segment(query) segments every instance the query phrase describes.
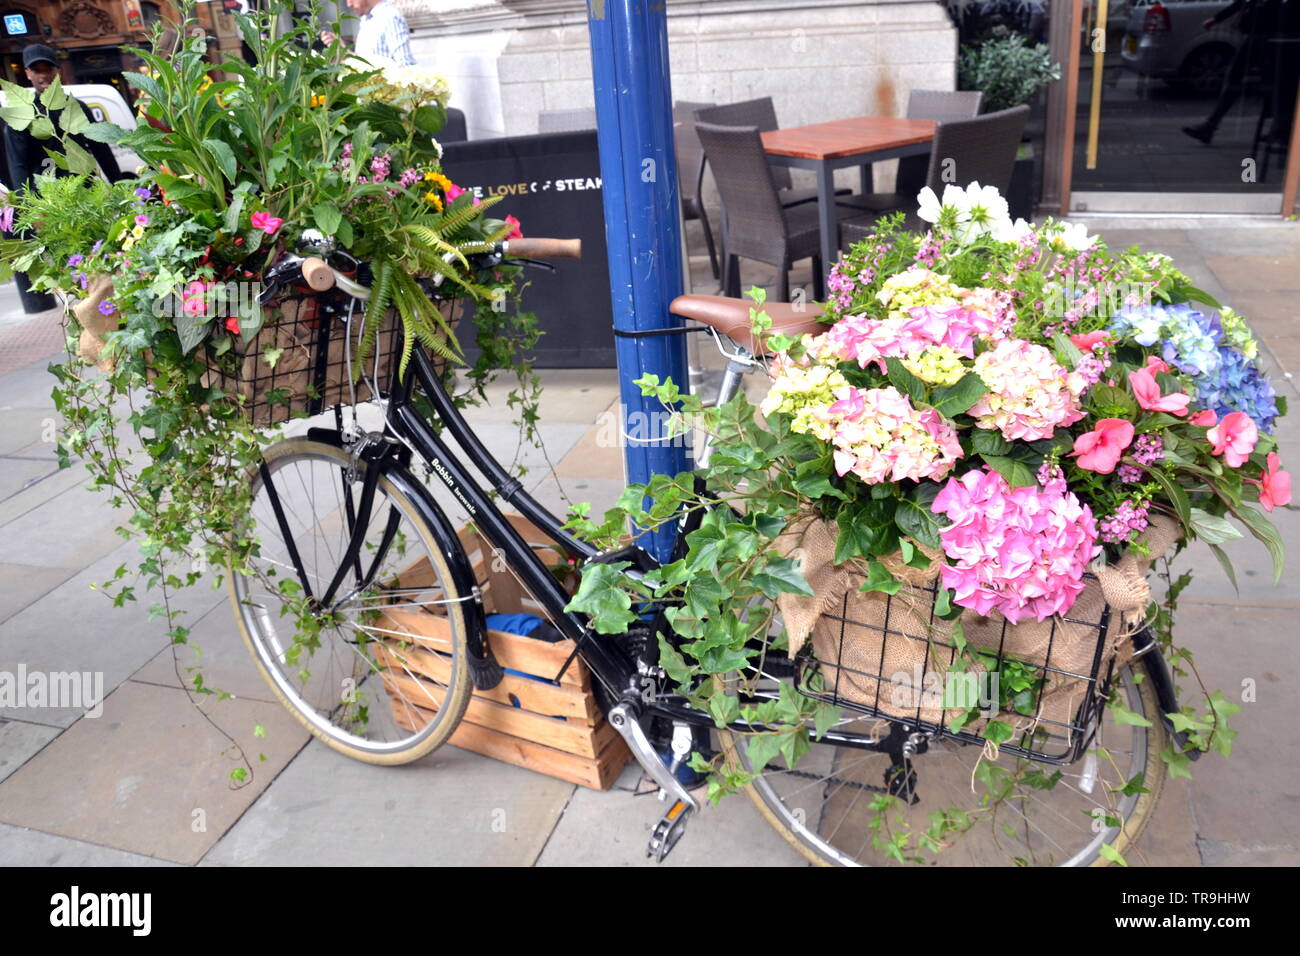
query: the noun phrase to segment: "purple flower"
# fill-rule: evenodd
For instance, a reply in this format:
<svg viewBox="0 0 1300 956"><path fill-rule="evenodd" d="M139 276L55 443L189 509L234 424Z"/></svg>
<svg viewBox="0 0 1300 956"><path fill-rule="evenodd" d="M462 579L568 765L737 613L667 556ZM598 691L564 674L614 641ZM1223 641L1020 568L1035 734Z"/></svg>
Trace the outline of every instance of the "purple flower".
<svg viewBox="0 0 1300 956"><path fill-rule="evenodd" d="M139 187L134 190L134 195L141 200L147 200L151 194L149 188Z"/></svg>
<svg viewBox="0 0 1300 956"><path fill-rule="evenodd" d="M88 290L88 277L83 273L77 273L77 278L80 285L83 290Z"/></svg>
<svg viewBox="0 0 1300 956"><path fill-rule="evenodd" d="M92 249L91 256L98 254L98 253L102 247L104 240L97 240Z"/></svg>
<svg viewBox="0 0 1300 956"><path fill-rule="evenodd" d="M0 210L0 231L7 233L12 231L14 211L13 207L9 205L4 205Z"/></svg>
<svg viewBox="0 0 1300 956"><path fill-rule="evenodd" d="M113 303L109 300L103 300L98 307L98 311L105 316L115 315L116 309Z"/></svg>
<svg viewBox="0 0 1300 956"><path fill-rule="evenodd" d="M73 268L80 265L84 260L84 255L79 253L71 255L66 263L66 267Z"/></svg>

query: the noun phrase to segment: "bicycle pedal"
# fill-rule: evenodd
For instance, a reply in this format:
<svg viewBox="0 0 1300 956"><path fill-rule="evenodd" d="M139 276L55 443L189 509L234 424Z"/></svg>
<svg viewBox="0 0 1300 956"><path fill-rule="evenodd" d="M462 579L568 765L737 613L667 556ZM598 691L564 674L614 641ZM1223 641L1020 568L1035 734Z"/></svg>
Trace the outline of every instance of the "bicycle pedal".
<svg viewBox="0 0 1300 956"><path fill-rule="evenodd" d="M677 800L658 822L651 833L646 856L654 858L656 862L662 862L672 850L684 834L687 822L694 808L681 800Z"/></svg>

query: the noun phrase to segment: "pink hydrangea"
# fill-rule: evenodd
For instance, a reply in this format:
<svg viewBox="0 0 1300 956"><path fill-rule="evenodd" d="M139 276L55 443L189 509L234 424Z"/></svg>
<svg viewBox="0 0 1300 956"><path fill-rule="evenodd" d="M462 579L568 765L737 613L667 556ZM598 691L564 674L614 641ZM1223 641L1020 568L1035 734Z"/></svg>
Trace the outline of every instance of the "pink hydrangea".
<svg viewBox="0 0 1300 956"><path fill-rule="evenodd" d="M939 532L948 563L940 567L943 585L952 590L955 603L985 616L996 610L1013 624L1030 617L1040 620L1069 611L1084 587L1083 576L1087 563L1099 554L1096 525L1090 509L1064 487L1064 482L1050 482L1048 487L1033 486L1011 489L1001 474L989 469L949 479L930 507L934 513L947 515L951 522Z"/></svg>
<svg viewBox="0 0 1300 956"><path fill-rule="evenodd" d="M812 418L830 427L836 471L841 476L851 472L869 484L887 481L937 479L945 477L963 452L953 425L934 409L919 410L913 407L909 399L892 387L864 390L848 385L835 390L836 402L812 412Z"/></svg>
<svg viewBox="0 0 1300 956"><path fill-rule="evenodd" d="M989 390L968 411L976 419L978 427L999 430L1005 439L1032 441L1050 437L1057 426L1070 425L1084 417L1079 397L1088 385L1085 378L1077 372L1069 372L1058 364L1046 348L1018 339L1004 339L975 359L974 368Z"/></svg>
<svg viewBox="0 0 1300 956"><path fill-rule="evenodd" d="M847 316L814 341L813 350L815 356L824 359L833 357L843 361L856 361L863 369L874 362L884 372L887 357L901 358L918 353L933 345L947 345L960 355L970 358L974 356L974 343L977 336L994 337L1003 333L1005 324L996 316L975 308L958 305L920 306L910 309L908 314L880 320L861 314Z"/></svg>

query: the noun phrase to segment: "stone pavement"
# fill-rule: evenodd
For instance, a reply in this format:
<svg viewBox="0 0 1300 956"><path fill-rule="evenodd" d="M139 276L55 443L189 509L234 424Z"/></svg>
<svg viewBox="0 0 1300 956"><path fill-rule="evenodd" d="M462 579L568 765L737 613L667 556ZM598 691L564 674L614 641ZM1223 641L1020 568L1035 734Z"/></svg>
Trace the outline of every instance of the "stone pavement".
<svg viewBox="0 0 1300 956"><path fill-rule="evenodd" d="M97 720L67 709L0 709L0 864L138 865L406 864L645 865L644 843L663 806L649 796L633 796L641 774L633 764L606 794L576 787L448 746L404 768L384 768L352 762L308 738L264 687L236 634L223 592L194 591L184 598L207 682L232 692L236 699L196 709L182 688L192 657L187 649L174 656L160 622L148 620L148 599L117 610L90 588L135 556L135 545L121 541L104 498L87 490L82 469L58 470L48 438L55 424L46 365L61 341L53 319L15 316L16 306L0 324L0 398L0 671L100 671L107 699ZM1193 767L1194 781L1172 781L1132 863L1188 865L1279 865L1300 863L1300 745L1293 732L1300 709L1290 688L1300 683L1294 631L1300 595L1292 572L1274 589L1264 548L1251 540L1230 546L1242 591L1235 595L1210 555L1196 548L1180 560L1198 574L1182 600L1178 635L1194 651L1203 681L1236 701L1249 683L1256 695L1234 722L1240 733L1231 760L1208 756ZM1300 228L1288 224L1211 220L1140 229L1125 220L1099 224L1112 245L1133 242L1167 253L1205 289L1248 316L1261 337L1278 387L1296 401L1292 370L1300 371L1300 337L1293 304L1300 293ZM544 371L542 419L547 456L526 456L537 497L556 509L569 500L610 504L623 488L621 451L601 439L604 412L617 402L614 371ZM666 865L800 865L804 863L741 796L703 810ZM518 445L500 387L492 404L469 415L493 451L509 461ZM231 789L229 744L219 726L249 752L264 754L250 784ZM1300 467L1300 413L1279 427L1284 462ZM1274 516L1294 554L1300 544L1300 522L1291 508ZM251 740L254 723L266 726L265 739ZM703 345L701 363L717 365Z"/></svg>

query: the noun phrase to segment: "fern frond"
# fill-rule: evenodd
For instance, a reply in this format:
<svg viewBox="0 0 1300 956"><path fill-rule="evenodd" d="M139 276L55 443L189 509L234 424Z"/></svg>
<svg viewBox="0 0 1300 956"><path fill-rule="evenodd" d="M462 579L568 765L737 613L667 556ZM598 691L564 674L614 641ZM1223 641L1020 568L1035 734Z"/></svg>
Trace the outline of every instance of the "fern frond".
<svg viewBox="0 0 1300 956"><path fill-rule="evenodd" d="M443 213L430 224L442 234L450 234L482 215L487 209L501 201L505 196L493 196L482 200L476 205L468 205L452 213Z"/></svg>

